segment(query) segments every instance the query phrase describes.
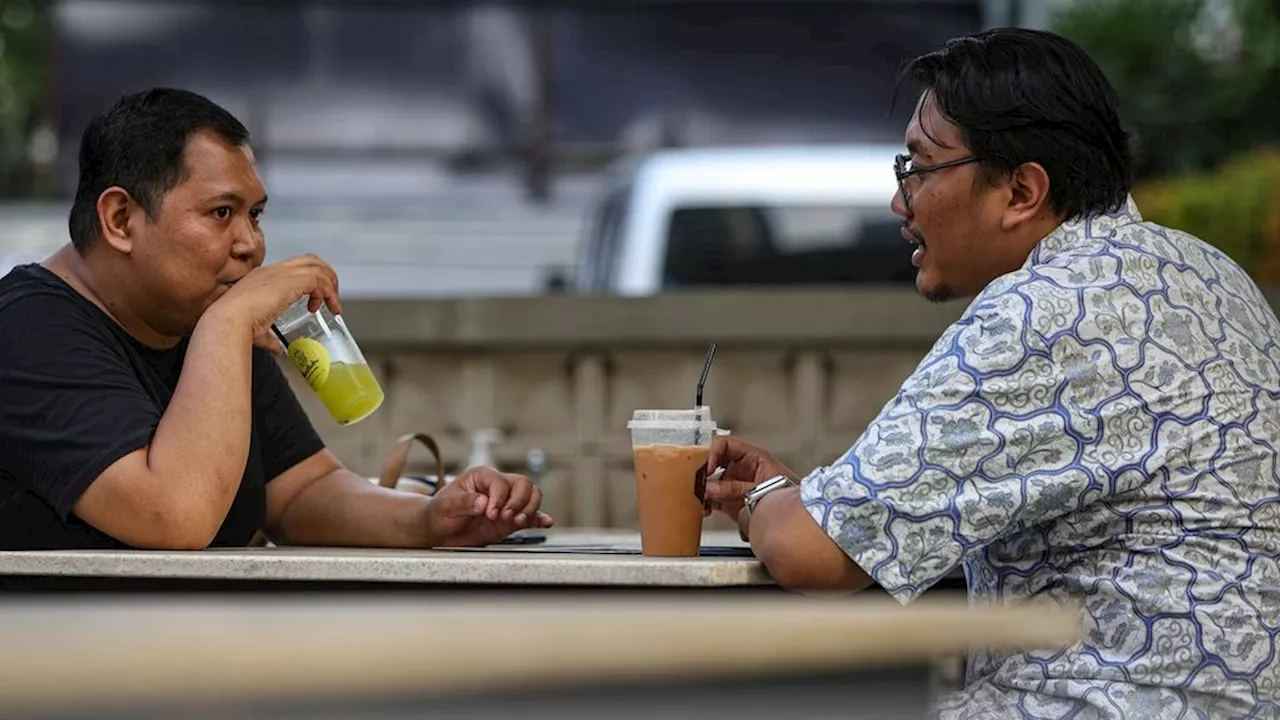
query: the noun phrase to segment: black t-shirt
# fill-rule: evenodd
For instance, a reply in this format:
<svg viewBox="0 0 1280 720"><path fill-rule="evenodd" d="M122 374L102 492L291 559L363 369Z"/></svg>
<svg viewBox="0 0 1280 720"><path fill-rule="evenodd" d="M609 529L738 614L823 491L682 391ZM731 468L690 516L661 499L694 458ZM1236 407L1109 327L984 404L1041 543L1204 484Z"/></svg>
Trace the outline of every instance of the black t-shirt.
<svg viewBox="0 0 1280 720"><path fill-rule="evenodd" d="M119 458L148 445L178 383L187 345L185 341L169 350L154 350L138 342L97 307L48 270L38 265L23 265L0 279L0 549L124 548L123 544L80 520L70 510L94 479ZM213 542L214 546L244 546L264 522L267 482L324 447L270 352L253 349L253 401L251 445L239 491Z"/></svg>

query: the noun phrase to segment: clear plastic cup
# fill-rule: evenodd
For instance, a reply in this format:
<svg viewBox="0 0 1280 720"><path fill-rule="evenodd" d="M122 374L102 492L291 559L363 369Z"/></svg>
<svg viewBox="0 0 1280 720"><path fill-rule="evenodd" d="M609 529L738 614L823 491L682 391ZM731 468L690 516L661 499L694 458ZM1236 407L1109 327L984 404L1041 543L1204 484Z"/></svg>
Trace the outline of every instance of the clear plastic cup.
<svg viewBox="0 0 1280 720"><path fill-rule="evenodd" d="M706 469L711 443L718 431L708 406L690 410L636 410L628 425L632 439L642 551L649 556L690 557L699 555L705 496Z"/></svg>
<svg viewBox="0 0 1280 720"><path fill-rule="evenodd" d="M380 407L385 398L384 392L340 315L334 315L325 305L315 312L308 311L309 298L305 297L292 305L276 320L275 327L286 347L287 355L319 398L335 421L342 425L353 424L367 417Z"/></svg>

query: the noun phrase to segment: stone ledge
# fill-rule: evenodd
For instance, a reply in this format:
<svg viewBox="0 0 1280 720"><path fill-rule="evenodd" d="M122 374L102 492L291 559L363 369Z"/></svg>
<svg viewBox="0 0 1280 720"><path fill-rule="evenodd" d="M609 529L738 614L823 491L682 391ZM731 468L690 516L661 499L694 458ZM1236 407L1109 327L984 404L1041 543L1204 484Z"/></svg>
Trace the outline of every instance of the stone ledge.
<svg viewBox="0 0 1280 720"><path fill-rule="evenodd" d="M531 297L352 301L345 304L346 321L362 347L369 349L456 349L648 348L701 346L713 341L736 347L824 347L927 348L967 308L967 300L938 304L927 302L910 289L893 287L851 289L746 289L682 291L644 298L566 294ZM1263 290L1273 308L1280 307L1280 286Z"/></svg>
<svg viewBox="0 0 1280 720"><path fill-rule="evenodd" d="M423 347L446 348L652 347L702 345L712 341L735 346L776 346L781 343L797 346L929 346L963 311L967 303L931 304L907 289L686 291L645 298L575 295L552 295L535 297L354 301L345 304L346 321L362 347L383 349Z"/></svg>

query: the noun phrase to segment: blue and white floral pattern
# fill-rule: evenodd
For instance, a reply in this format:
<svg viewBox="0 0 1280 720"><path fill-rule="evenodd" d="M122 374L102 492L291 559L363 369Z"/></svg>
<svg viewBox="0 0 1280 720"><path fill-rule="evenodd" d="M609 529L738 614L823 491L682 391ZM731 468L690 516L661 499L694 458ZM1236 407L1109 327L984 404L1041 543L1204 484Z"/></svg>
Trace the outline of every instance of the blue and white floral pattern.
<svg viewBox="0 0 1280 720"><path fill-rule="evenodd" d="M854 446L840 460L805 477L801 493L809 512L849 555L896 599L907 603L962 563L973 602L1016 602L1042 597L1082 608L1086 638L1066 651L971 655L966 688L942 702L941 717L1124 718L1280 717L1280 677L1276 639L1280 624L1280 485L1276 466L1280 431L1280 323L1251 279L1221 252L1191 236L1143 221L1131 200L1121 211L1063 224L1040 242L1023 267L992 282L946 332Z"/></svg>

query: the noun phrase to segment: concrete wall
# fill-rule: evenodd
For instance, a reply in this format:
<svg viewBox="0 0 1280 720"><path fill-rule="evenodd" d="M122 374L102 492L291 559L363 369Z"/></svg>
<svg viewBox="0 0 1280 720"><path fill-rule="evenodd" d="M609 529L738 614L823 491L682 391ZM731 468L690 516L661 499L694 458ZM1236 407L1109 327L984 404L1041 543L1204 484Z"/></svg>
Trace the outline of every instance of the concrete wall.
<svg viewBox="0 0 1280 720"><path fill-rule="evenodd" d="M834 460L858 437L947 326L962 313L966 303L930 304L906 288L875 290L777 290L685 292L646 298L555 296L528 298L346 302L345 318L388 393L385 405L367 420L347 428L336 426L291 366L285 370L322 437L351 468L370 476L379 474L385 454L397 436L424 431L439 440L451 471L464 467L474 430L499 427L508 438L494 449L500 468L520 472L530 448L545 450L551 468L543 483L547 508L566 526L633 527L636 523L629 437L624 425L635 408L690 407L708 342L718 342L718 352L704 395L721 426L767 448L799 473ZM411 455L410 472L431 472L425 449ZM1280 307L1280 288L1266 289L1272 308Z"/></svg>
<svg viewBox="0 0 1280 720"><path fill-rule="evenodd" d="M626 422L634 408L691 407L707 343L720 344L704 396L722 427L766 447L799 472L833 460L853 442L945 328L963 310L963 304L931 305L907 290L682 293L642 299L560 296L534 298L348 302L345 317L388 393L384 407L363 422L347 428L336 426L291 367L286 371L321 435L350 467L369 476L378 474L389 446L401 433L426 432L438 438L452 471L465 464L473 430L499 427L508 437L494 452L503 469L522 470L529 449L545 449L551 467L544 481L547 508L566 526L634 527L634 487ZM412 471L430 470L425 449L410 455Z"/></svg>

